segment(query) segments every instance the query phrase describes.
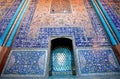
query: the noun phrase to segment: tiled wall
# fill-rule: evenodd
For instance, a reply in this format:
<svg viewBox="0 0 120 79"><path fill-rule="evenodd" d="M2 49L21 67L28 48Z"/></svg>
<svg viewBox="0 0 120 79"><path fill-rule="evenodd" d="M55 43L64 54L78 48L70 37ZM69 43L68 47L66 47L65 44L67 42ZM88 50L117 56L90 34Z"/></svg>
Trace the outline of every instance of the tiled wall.
<svg viewBox="0 0 120 79"><path fill-rule="evenodd" d="M110 45L110 44L106 35L106 33L105 33L101 23L100 22L97 16L97 15L94 10L90 4L89 0L84 0L85 5L91 21L92 25L91 30L88 25L87 24L84 28L84 26L75 27L71 26L71 27L62 25L64 26L54 27L52 28L51 26L47 27L42 27L41 25L37 26L36 24L33 26L34 23L31 23L31 20L33 20L37 19L38 18L34 18L36 15L36 14L34 15L34 11L35 11L36 4L32 3L34 4L30 3L33 5L30 5L31 7L32 8L27 10L26 15L23 20L22 25L21 25L17 35L15 39L13 44L13 48L48 48L49 38L49 37L54 36L70 36L74 38L75 42L75 46L77 47L81 47L85 46L83 47L94 46L92 47L97 46L106 46ZM87 18L89 16L83 16ZM44 17L45 16L40 16L42 17ZM62 16L61 13L60 16ZM34 16L33 18L33 14ZM41 15L37 15L39 16ZM57 18L59 18L58 16ZM88 26L88 28L86 27ZM33 22L35 21L32 21ZM34 29L31 29L32 28Z"/></svg>
<svg viewBox="0 0 120 79"><path fill-rule="evenodd" d="M18 7L21 1L22 0L16 0L10 1L11 0L6 0L6 1L5 0L2 1L4 2L0 2L0 18L1 16L0 21L0 38L6 28L11 19ZM9 2L6 2L7 1L8 1ZM3 15L3 13L4 13L4 14Z"/></svg>
<svg viewBox="0 0 120 79"><path fill-rule="evenodd" d="M4 76L14 76L29 75L27 76L32 75L36 76L34 75L43 76L45 75L46 64L45 66L46 62L47 55L45 54L47 54L46 50L32 50L28 49L30 50L12 50L10 55L9 56L7 63L3 72L2 75L2 76L6 75Z"/></svg>
<svg viewBox="0 0 120 79"><path fill-rule="evenodd" d="M83 0L88 13L91 23L96 35L99 36L106 34L105 33L102 25L97 15L97 14L92 6L92 5L89 0Z"/></svg>
<svg viewBox="0 0 120 79"><path fill-rule="evenodd" d="M49 53L48 52L46 49L19 49L15 50L12 50L10 54L6 64L2 73L3 78L4 77L11 76L36 76L43 77L47 76L44 74L50 74L47 71L48 64L46 63L50 62L47 60L48 58ZM105 75L106 74L119 73L120 71L120 65L119 65L117 60L112 49L107 47L103 47L97 48L85 47L87 48L81 48L77 49L76 48L75 55L76 62L75 62L77 66L75 67L78 69L77 72L78 75L93 74L101 74Z"/></svg>
<svg viewBox="0 0 120 79"><path fill-rule="evenodd" d="M92 48L88 48L78 49L77 52L79 67L80 71L80 75L82 72L82 74L95 73L105 73L116 72L120 72L120 68L118 64L118 62L117 62L112 50L109 48L105 48L101 47L103 48L96 48L98 49Z"/></svg>
<svg viewBox="0 0 120 79"><path fill-rule="evenodd" d="M102 26L92 6L89 1L90 0L83 0L86 5L81 4L83 2L79 2L80 4L82 5L76 4L82 7L81 9L74 8L73 8L73 12L75 15L75 11L77 16L76 15L78 21L73 20L75 24L66 25L65 22L70 24L69 20L64 22L63 23L63 19L60 19L60 21L56 20L58 18L62 18L66 15L61 14L61 16L56 15L54 16L55 20L57 21L59 26L53 26L46 21L49 20L45 18L49 18L47 13L44 12L48 11L47 12L49 11L48 7L50 6L46 5L48 2L44 0L38 0L38 4L37 5L37 0L32 0L28 8L22 21L18 32L14 40L12 47L13 48L10 55L9 56L8 61L5 67L2 75L8 75L12 74L21 75L38 75L44 76L45 71L45 67L47 63L45 60L47 60L48 51L42 51L41 48L45 48L46 50L50 49L48 47L49 42L50 44L50 37L54 36L58 37L63 36L68 36L73 37L75 49L76 57L78 59L77 63L79 71L78 70L79 75L83 74L92 73L105 73L116 72L120 72L119 66L115 56L111 48L110 47L110 43ZM26 49L29 48L38 48L39 50L33 50L29 51L23 50L18 50L21 49ZM74 3L73 7L74 7L78 7L74 4L78 2L76 1L83 1L81 0L70 0ZM45 3L45 10L41 9L39 10L41 4L44 6L42 3ZM81 11L83 10L83 13L79 14L78 15L79 11L77 12L78 9ZM42 20L46 22L42 24ZM73 18L74 16L70 17L68 18ZM46 24L47 22L47 26L45 26ZM87 21L87 22L84 21L88 20ZM35 65L32 64L36 63L35 64ZM52 0L47 0L50 1ZM49 15L52 16L54 15ZM81 23L80 25L78 24Z"/></svg>
<svg viewBox="0 0 120 79"><path fill-rule="evenodd" d="M72 12L70 13L57 13L51 14L50 12L51 4L53 0L38 0L37 8L36 8L35 12L30 28L31 30L35 30L40 27L53 27L66 26L71 27L69 26L74 27L85 27L88 31L91 27L91 24L87 13L84 5L82 0L69 0L70 2L70 4ZM54 4L57 8L58 6ZM59 8L61 8L60 5Z"/></svg>
<svg viewBox="0 0 120 79"><path fill-rule="evenodd" d="M111 44L109 43L107 38L106 35L102 36L98 36L94 37L95 36L87 37L84 32L85 30L84 28L76 27L60 27L58 28L40 28L39 31L39 35L34 38L27 36L28 35L21 32L23 31L19 31L19 32L13 44L13 48L48 48L48 43L50 42L49 40L51 39L48 39L52 36L57 36L55 37L64 36L70 36L74 38L76 47L86 47L98 45L99 46L107 46Z"/></svg>
<svg viewBox="0 0 120 79"><path fill-rule="evenodd" d="M100 1L104 7L110 17L114 23L120 33L120 5L119 7L120 1L118 0L100 0Z"/></svg>

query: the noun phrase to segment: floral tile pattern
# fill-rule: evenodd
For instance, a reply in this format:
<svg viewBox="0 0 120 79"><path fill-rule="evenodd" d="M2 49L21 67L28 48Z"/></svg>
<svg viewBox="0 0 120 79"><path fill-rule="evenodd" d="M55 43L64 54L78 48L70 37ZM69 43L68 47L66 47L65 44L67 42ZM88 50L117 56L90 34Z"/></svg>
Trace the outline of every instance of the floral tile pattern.
<svg viewBox="0 0 120 79"><path fill-rule="evenodd" d="M12 50L12 51L8 59L8 61L5 68L3 72L3 76L5 74L11 75L9 74L13 75L17 74L15 75L26 75L24 74L31 75L44 75L45 71L45 67L46 61L45 59L47 58L46 55L46 50L38 50L40 51L36 50L38 51L32 50L33 51L28 50L30 51L24 50Z"/></svg>
<svg viewBox="0 0 120 79"><path fill-rule="evenodd" d="M40 27L54 27L65 26L82 27L88 27L85 29L90 29L92 27L90 21L86 10L82 0L69 0L70 2L72 13L55 13L51 14L50 11L51 5L53 0L38 0L37 8L36 8L34 16L31 24L30 29L35 29L35 30ZM56 8L58 5L53 4L55 5ZM65 1L65 0L60 0L62 1L66 2ZM60 5L58 9L62 8L60 7ZM59 0L55 0L58 1L59 1Z"/></svg>
<svg viewBox="0 0 120 79"><path fill-rule="evenodd" d="M19 31L19 32L15 40L14 39L13 48L48 48L49 38L51 36L58 36L56 37L63 36L70 36L74 38L76 47L87 47L91 46L89 47L94 46L92 47L97 46L109 46L110 44L106 36L107 35L101 36L95 36L97 37L92 36L90 37L85 35L84 30L85 30L84 28L76 27L61 27L57 28L41 28L40 27L38 36L35 37L37 38L32 38L32 35L31 37L27 36L27 34L22 31ZM24 28L23 26L22 28Z"/></svg>
<svg viewBox="0 0 120 79"><path fill-rule="evenodd" d="M104 31L103 27L98 18L97 15L94 15L95 13L94 9L93 9L88 0L84 0L84 1L86 8L86 10L83 6L83 2L80 1L79 4L82 4L82 6L79 6L80 9L80 7L84 8L86 13L88 11L89 16L92 24L92 27L89 28L89 22L87 23L88 25L83 25L86 27L80 26L77 27L73 26L59 26L53 27L49 26L47 27L43 27L40 25L38 26L33 23L35 19L39 19L38 17L36 18L34 17L37 15L36 12L38 11L37 9L41 10L41 8L39 4L36 5L37 1L33 1L29 7L29 8L26 13L27 13L23 20L18 33L15 40L14 41L13 48L48 48L49 38L49 37L54 36L70 36L74 38L76 47L80 47L85 46L83 47L91 46L95 47L104 46L109 46L110 44L105 32ZM50 2L51 0L46 1L37 2L41 4L43 4L42 3L46 5L42 5L44 9L45 7L47 8L49 7L48 2ZM73 5L78 1L76 0L74 1L71 2L71 3L74 9L73 14L80 13L75 11L77 11L75 6ZM44 13L42 13L37 16L39 16L41 15L41 20L43 19L42 17L45 17L45 15L43 16ZM56 16L59 18L58 16L62 16L64 16L60 14L58 15L53 15ZM87 15L86 15L85 17L89 19ZM65 15L69 15L70 14L65 14ZM46 8L45 11L46 12L47 12ZM80 16L75 15L78 17ZM43 10L42 12L44 12ZM38 22L40 22L39 20ZM84 22L82 23L84 24ZM35 12L35 15L34 13ZM74 13L75 12L77 13Z"/></svg>
<svg viewBox="0 0 120 79"><path fill-rule="evenodd" d="M95 49L91 48L93 49L89 49L85 48L87 49L78 49L78 55L79 63L80 63L79 65L81 73L85 74L88 73L97 73L112 72L120 72L120 66L118 64L118 62L117 62L112 50L109 48L105 49L107 48L101 48Z"/></svg>

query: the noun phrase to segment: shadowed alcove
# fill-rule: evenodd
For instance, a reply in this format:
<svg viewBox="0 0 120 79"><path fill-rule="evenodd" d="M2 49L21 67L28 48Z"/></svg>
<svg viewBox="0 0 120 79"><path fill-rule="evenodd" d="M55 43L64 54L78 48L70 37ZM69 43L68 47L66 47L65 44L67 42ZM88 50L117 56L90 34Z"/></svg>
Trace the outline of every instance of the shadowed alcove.
<svg viewBox="0 0 120 79"><path fill-rule="evenodd" d="M50 61L50 70L49 75L52 76L57 76L64 75L62 76L71 75L76 75L75 70L75 69L74 54L72 40L68 38L58 38L51 40L51 46Z"/></svg>

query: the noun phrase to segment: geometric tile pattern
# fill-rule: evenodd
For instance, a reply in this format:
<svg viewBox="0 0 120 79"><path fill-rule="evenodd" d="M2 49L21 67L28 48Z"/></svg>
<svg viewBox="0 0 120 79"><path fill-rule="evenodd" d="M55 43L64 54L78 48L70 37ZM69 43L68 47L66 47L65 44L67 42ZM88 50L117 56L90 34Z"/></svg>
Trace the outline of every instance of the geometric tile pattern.
<svg viewBox="0 0 120 79"><path fill-rule="evenodd" d="M10 1L10 0L3 0L3 2L0 2L0 8L2 8L0 9L0 17L2 17L2 18L0 18L0 38L4 31L4 32L8 24L8 25L13 15L13 16L16 11L21 1L21 0L14 0L14 1ZM9 7L6 7L6 6L9 6ZM1 9L3 9L3 11ZM8 1L8 2L5 2ZM12 6L10 7L10 6ZM5 13L3 14L3 13ZM10 1L10 2L9 1Z"/></svg>
<svg viewBox="0 0 120 79"><path fill-rule="evenodd" d="M120 1L118 0L100 0L101 3L110 17L118 30L120 33Z"/></svg>
<svg viewBox="0 0 120 79"><path fill-rule="evenodd" d="M2 74L5 75L38 75L42 76L46 74L43 73L45 73L45 69L46 65L45 67L46 61L46 57L47 59L46 54L46 50L31 50L33 51L27 50L12 50L10 55L9 56L7 63L4 70Z"/></svg>
<svg viewBox="0 0 120 79"><path fill-rule="evenodd" d="M118 63L115 57L114 56L113 51L109 48L101 48L95 49L91 48L93 49L87 48L89 49L85 48L87 49L78 49L77 53L78 51L79 66L80 70L82 74L93 73L104 73L109 72L107 73L112 72L120 72L120 65L118 65Z"/></svg>
<svg viewBox="0 0 120 79"><path fill-rule="evenodd" d="M51 66L51 69L52 75L72 75L72 66L74 63L72 52L67 48L63 47L61 47L54 49L51 53L51 64L50 62Z"/></svg>

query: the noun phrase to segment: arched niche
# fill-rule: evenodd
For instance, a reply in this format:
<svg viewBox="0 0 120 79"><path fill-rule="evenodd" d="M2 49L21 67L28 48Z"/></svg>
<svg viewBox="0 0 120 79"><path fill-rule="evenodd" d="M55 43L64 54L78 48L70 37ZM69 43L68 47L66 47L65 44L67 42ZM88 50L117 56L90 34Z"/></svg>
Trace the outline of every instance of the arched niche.
<svg viewBox="0 0 120 79"><path fill-rule="evenodd" d="M74 58L73 44L73 40L69 38L61 37L57 38L55 38L51 40L50 55L50 60L49 67L50 65L49 70L49 76L54 76L59 75L57 76L65 75L63 76L70 75L76 75L75 61Z"/></svg>

